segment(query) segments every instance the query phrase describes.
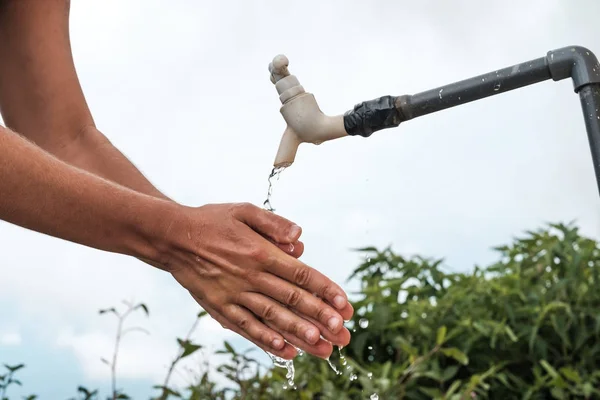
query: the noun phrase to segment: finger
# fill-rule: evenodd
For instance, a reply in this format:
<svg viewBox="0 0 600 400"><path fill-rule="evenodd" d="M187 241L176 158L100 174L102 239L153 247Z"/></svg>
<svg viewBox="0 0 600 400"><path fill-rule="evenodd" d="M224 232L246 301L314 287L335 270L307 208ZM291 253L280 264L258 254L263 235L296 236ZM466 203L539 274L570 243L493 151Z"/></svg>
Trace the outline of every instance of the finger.
<svg viewBox="0 0 600 400"><path fill-rule="evenodd" d="M223 312L224 317L240 330L246 333L254 343L261 344L268 347L272 350L281 350L285 344L282 335L269 328L257 319L255 315L254 315L244 308L234 304L230 304L223 308Z"/></svg>
<svg viewBox="0 0 600 400"><path fill-rule="evenodd" d="M319 339L317 343L313 345L310 345L293 335L284 332L283 335L288 342L297 347L310 354L324 359L328 358L331 354L333 350L332 344L325 340ZM271 322L265 322L270 328L277 329Z"/></svg>
<svg viewBox="0 0 600 400"><path fill-rule="evenodd" d="M296 258L298 258L303 254L304 250L304 246L303 242L299 241L298 241L294 243L284 244L278 243L276 244L277 246L288 254Z"/></svg>
<svg viewBox="0 0 600 400"><path fill-rule="evenodd" d="M299 238L302 232L301 228L292 222L278 215L250 204L244 204L235 207L233 215L240 221L252 228L255 231L269 238L278 243L286 244L296 242Z"/></svg>
<svg viewBox="0 0 600 400"><path fill-rule="evenodd" d="M256 276L253 283L258 291L272 298L285 306L298 311L300 315L311 317L325 325L334 334L339 332L343 326L343 320L339 313L321 299L302 289L286 281L268 273L261 273Z"/></svg>
<svg viewBox="0 0 600 400"><path fill-rule="evenodd" d="M238 300L240 304L252 312L265 323L269 323L278 332L282 334L286 333L299 339L310 345L314 345L320 340L320 333L319 329L305 319L292 312L275 301L261 294L247 292L239 295Z"/></svg>
<svg viewBox="0 0 600 400"><path fill-rule="evenodd" d="M195 295L191 295L211 316L225 328L230 330L238 334L253 343L264 351L270 353L287 360L291 360L297 356L297 351L293 346L288 343L285 343L283 348L279 350L274 349L269 346L266 346L261 343L258 343L254 340L245 332L241 330L233 324L228 321L213 308L204 304Z"/></svg>
<svg viewBox="0 0 600 400"><path fill-rule="evenodd" d="M341 310L346 309L348 302L347 297L342 288L317 270L306 265L300 261L292 258L281 257L277 257L274 263L268 267L268 271L314 294L332 304L336 309Z"/></svg>
<svg viewBox="0 0 600 400"><path fill-rule="evenodd" d="M342 317L344 321L349 321L352 317L354 313L354 309L352 305L348 302L346 306L342 309L341 310L337 309L336 310Z"/></svg>
<svg viewBox="0 0 600 400"><path fill-rule="evenodd" d="M305 316L300 315L300 317L304 318L313 324L319 329L321 333L323 338L328 341L335 345L343 347L347 346L350 342L351 338L351 334L349 330L344 327L338 334L333 334L331 331L318 321L312 318ZM297 311L291 310L291 311L297 314Z"/></svg>

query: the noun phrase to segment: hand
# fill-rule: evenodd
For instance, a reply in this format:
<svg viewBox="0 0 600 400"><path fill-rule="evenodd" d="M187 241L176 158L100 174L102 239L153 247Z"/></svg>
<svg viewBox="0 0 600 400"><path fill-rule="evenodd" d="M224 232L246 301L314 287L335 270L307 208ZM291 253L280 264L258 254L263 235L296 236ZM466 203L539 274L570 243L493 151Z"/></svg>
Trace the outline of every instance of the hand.
<svg viewBox="0 0 600 400"><path fill-rule="evenodd" d="M291 222L277 215L249 204L219 204L187 209L171 222L164 235L169 244L162 252L162 259L158 263L178 281L210 315L225 327L236 332L266 351L286 359L292 359L296 354L295 346L315 356L326 358L332 353L332 344L344 346L350 342L350 334L342 322L351 318L353 311L343 290L327 277L296 259L302 254L303 246L299 239L302 230Z"/></svg>

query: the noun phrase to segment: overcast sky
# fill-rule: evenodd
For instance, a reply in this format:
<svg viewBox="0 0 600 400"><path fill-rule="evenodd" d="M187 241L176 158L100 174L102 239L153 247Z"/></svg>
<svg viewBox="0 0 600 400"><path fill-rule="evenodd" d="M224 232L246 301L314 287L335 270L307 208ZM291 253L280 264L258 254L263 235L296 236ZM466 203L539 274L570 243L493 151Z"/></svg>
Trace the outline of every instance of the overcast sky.
<svg viewBox="0 0 600 400"><path fill-rule="evenodd" d="M290 60L290 70L315 97L325 114L341 114L358 102L389 94L397 95L414 93L546 55L546 51L577 43L600 54L600 3L596 0L547 0L482 2L477 0L433 1L243 1L73 0L71 18L73 51L84 90L100 129L166 194L186 205L246 201L261 205L267 192L267 178L285 125L276 91L270 82L267 67L274 56L283 52ZM346 138L316 146L302 144L294 165L282 174L274 189L273 205L278 212L303 226L306 251L302 259L350 289L345 279L360 260L351 248L368 245L392 245L397 252L445 258L448 268L464 270L491 262L495 256L490 247L510 241L511 237L549 222L576 220L585 235L600 237L600 205L580 106L570 81L547 82L421 118L367 138ZM185 334L199 308L169 275L132 259L100 252L0 223L0 362L28 364L21 376L26 388L46 399L67 399L80 383L106 391L110 377L100 358L110 356L115 326L113 318L97 315L97 310L130 299L147 302L152 317L132 319L151 331L151 335L134 334L124 339L119 368L123 388L135 398L147 398L177 348L174 338ZM219 344L229 334L207 318L195 338L208 347ZM245 346L247 342L233 338L234 345Z"/></svg>

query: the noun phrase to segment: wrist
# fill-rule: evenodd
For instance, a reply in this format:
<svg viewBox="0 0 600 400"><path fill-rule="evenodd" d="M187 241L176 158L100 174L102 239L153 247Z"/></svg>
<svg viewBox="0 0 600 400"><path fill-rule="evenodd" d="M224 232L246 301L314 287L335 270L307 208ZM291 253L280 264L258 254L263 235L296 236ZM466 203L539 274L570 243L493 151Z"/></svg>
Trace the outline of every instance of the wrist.
<svg viewBox="0 0 600 400"><path fill-rule="evenodd" d="M139 208L140 212L136 212L131 222L131 229L134 230L136 239L129 245L129 254L138 258L149 260L166 267L171 257L169 256L174 246L174 241L172 237L175 233L175 227L178 226L184 215L187 207L169 200L159 199L151 196L147 196L148 201L146 205Z"/></svg>

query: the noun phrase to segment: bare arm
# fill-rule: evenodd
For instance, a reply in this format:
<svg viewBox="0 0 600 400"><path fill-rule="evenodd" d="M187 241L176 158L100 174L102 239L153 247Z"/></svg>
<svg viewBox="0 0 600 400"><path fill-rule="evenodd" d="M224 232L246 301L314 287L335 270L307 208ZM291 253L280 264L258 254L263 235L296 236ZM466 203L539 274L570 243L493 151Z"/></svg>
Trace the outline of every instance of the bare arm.
<svg viewBox="0 0 600 400"><path fill-rule="evenodd" d="M140 192L162 198L167 198L147 180L144 176L96 127L79 82L72 57L69 32L69 0L0 0L0 111L7 127L28 138L45 150L68 163Z"/></svg>

